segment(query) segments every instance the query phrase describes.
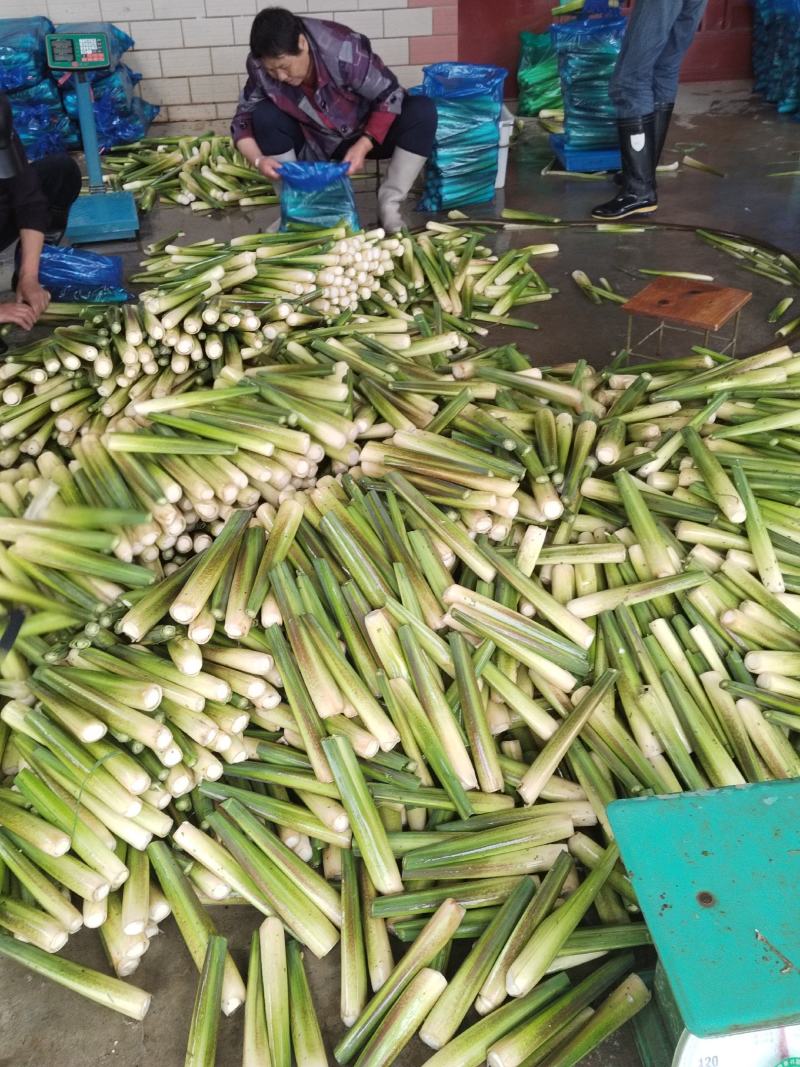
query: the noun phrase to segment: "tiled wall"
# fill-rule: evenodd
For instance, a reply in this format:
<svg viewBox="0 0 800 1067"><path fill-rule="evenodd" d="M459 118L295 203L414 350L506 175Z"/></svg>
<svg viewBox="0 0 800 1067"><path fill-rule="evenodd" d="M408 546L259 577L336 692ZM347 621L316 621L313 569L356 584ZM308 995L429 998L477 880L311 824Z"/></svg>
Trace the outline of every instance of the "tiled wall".
<svg viewBox="0 0 800 1067"><path fill-rule="evenodd" d="M116 23L136 40L135 51L127 53L126 62L145 76L141 86L143 96L163 107L158 121L230 119L243 81L248 38L253 17L269 0L43 0L35 5L37 13L46 13L55 22L102 19ZM458 52L457 0L272 0L301 14L338 21L369 37L377 54L394 70L403 85L410 86L420 82L422 65L441 60L455 60ZM14 17L31 13L31 0L1 0L2 17Z"/></svg>

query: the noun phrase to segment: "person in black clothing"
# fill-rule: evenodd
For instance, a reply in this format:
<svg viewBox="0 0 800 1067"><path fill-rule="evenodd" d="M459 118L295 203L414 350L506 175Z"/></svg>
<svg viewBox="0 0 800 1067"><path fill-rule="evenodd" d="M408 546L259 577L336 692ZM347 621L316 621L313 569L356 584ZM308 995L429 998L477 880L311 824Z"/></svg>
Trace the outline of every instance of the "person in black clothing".
<svg viewBox="0 0 800 1067"><path fill-rule="evenodd" d="M0 303L0 323L10 323L27 330L32 327L49 303L49 293L40 285L38 276L41 252L45 239L58 240L66 227L69 209L81 190L81 174L77 163L67 154L50 156L29 164L21 143L14 129L11 108L7 97L0 92L0 250L19 240L18 266L14 282L15 302Z"/></svg>

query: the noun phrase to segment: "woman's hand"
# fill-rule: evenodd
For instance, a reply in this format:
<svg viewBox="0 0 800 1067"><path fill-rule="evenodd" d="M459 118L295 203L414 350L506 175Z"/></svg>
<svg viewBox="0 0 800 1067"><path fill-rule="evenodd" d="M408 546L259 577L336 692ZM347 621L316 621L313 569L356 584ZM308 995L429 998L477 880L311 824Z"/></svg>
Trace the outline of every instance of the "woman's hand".
<svg viewBox="0 0 800 1067"><path fill-rule="evenodd" d="M280 180L280 176L279 171L280 163L272 157L262 156L257 161L256 168L261 175L274 182Z"/></svg>
<svg viewBox="0 0 800 1067"><path fill-rule="evenodd" d="M18 303L5 303L0 305L0 323L9 323L18 326L25 330L31 329L36 322L37 316L32 307L26 304Z"/></svg>
<svg viewBox="0 0 800 1067"><path fill-rule="evenodd" d="M373 147L373 143L368 137L362 136L351 146L343 157L343 161L349 163L349 175L353 175L358 173L364 169L365 162L366 158Z"/></svg>
<svg viewBox="0 0 800 1067"><path fill-rule="evenodd" d="M40 285L38 277L22 275L19 279L16 290L16 298L18 304L28 305L34 313L36 321L50 303L51 298L50 293Z"/></svg>

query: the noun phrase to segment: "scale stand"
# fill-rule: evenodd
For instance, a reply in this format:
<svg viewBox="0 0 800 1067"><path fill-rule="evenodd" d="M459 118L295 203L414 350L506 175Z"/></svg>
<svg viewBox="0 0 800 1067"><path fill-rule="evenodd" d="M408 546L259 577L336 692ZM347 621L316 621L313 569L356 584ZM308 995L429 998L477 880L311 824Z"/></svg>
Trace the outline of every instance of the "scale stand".
<svg viewBox="0 0 800 1067"><path fill-rule="evenodd" d="M609 819L660 959L653 984L662 1029L652 1017L640 1026L646 1067L800 1067L800 838L797 820L800 801L800 779L612 802L608 809Z"/></svg>
<svg viewBox="0 0 800 1067"><path fill-rule="evenodd" d="M67 240L73 244L96 243L135 237L139 227L137 210L133 194L124 191L112 192L107 190L103 180L91 88L86 71L109 68L110 60L107 37L101 33L53 33L46 36L47 61L51 70L71 72L75 78L79 121L88 176L89 192L78 197L71 209L66 232Z"/></svg>

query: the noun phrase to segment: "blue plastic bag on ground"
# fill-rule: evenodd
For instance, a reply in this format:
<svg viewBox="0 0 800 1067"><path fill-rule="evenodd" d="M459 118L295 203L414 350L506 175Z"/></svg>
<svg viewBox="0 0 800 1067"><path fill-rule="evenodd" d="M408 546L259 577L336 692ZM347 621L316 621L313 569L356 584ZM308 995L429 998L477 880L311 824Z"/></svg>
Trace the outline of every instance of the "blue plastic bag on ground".
<svg viewBox="0 0 800 1067"><path fill-rule="evenodd" d="M91 88L94 100L94 111L100 150L105 151L117 145L134 142L146 136L149 126L161 108L136 96L135 87L143 76L129 69L125 64L120 64L115 70L93 83ZM78 119L78 103L74 79L70 77L61 84L64 107L75 125ZM76 147L80 146L79 134Z"/></svg>
<svg viewBox="0 0 800 1067"><path fill-rule="evenodd" d="M279 170L281 181L280 197L281 211L281 230L287 230L292 223L326 228L342 224L354 231L361 229L352 188L348 175L349 164L341 162L288 162L282 164Z"/></svg>
<svg viewBox="0 0 800 1067"><path fill-rule="evenodd" d="M28 160L34 161L44 156L62 152L67 149L70 130L69 118L63 113L60 104L16 104L10 96L15 128L24 147Z"/></svg>
<svg viewBox="0 0 800 1067"><path fill-rule="evenodd" d="M50 20L41 16L30 18L0 19L0 91L9 91L35 84L47 75L45 40L47 34L53 32L54 27Z"/></svg>
<svg viewBox="0 0 800 1067"><path fill-rule="evenodd" d="M754 79L754 90L760 93L782 113L800 115L800 0L755 0L752 48Z"/></svg>
<svg viewBox="0 0 800 1067"><path fill-rule="evenodd" d="M437 110L437 129L433 151L426 167L424 188L418 209L424 211L440 211L453 206L490 201L494 195L500 137L499 122L501 115L504 83L507 73L503 68L457 63L439 63L424 68L424 80L420 92L433 99Z"/></svg>
<svg viewBox="0 0 800 1067"><path fill-rule="evenodd" d="M577 149L603 148L617 145L616 110L609 96L609 83L619 55L626 26L626 17L617 15L607 17L578 19L551 27L552 40L558 57L565 116L564 127L565 145Z"/></svg>
<svg viewBox="0 0 800 1067"><path fill-rule="evenodd" d="M142 75L131 70L123 62L112 72L103 72L106 76L95 80L92 85L92 92L96 103L101 100L106 101L119 112L129 112L135 95L135 86L141 80ZM77 95L74 78L70 78L62 83L62 95L65 110L70 117L77 118L78 112Z"/></svg>
<svg viewBox="0 0 800 1067"><path fill-rule="evenodd" d="M131 297L123 286L123 265L121 257L104 255L73 247L45 245L42 250L39 272L39 283L49 291L55 301L98 303L125 301Z"/></svg>
<svg viewBox="0 0 800 1067"><path fill-rule="evenodd" d="M58 88L50 77L45 77L39 81L23 88L18 89L7 94L12 107L31 104L43 104L61 109L61 100Z"/></svg>

